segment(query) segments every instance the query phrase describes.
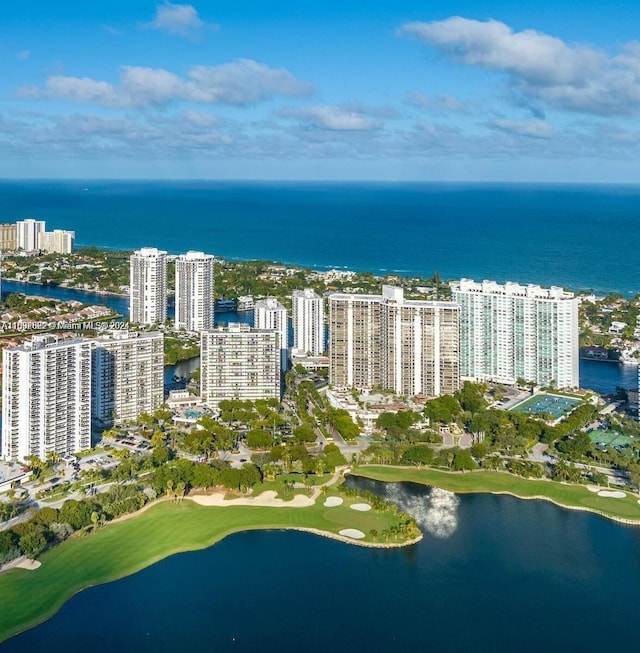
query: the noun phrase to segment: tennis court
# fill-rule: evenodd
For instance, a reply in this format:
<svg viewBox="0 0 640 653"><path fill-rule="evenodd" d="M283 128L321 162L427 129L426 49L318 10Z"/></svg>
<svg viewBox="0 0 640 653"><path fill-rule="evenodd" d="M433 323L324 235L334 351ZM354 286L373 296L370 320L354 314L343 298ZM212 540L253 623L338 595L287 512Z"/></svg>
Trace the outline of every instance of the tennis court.
<svg viewBox="0 0 640 653"><path fill-rule="evenodd" d="M634 440L634 438L626 435L618 431L613 431L591 430L588 434L592 442L599 445L623 448L629 446Z"/></svg>
<svg viewBox="0 0 640 653"><path fill-rule="evenodd" d="M583 401L581 399L559 395L551 394L539 394L525 400L510 409L514 412L523 413L530 416L549 415L555 420L559 419L567 414Z"/></svg>

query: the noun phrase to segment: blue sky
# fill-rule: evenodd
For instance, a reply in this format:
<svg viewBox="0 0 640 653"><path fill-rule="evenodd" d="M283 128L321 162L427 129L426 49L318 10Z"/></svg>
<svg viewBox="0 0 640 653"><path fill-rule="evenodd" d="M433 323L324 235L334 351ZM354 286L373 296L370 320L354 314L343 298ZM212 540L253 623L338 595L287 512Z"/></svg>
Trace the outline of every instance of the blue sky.
<svg viewBox="0 0 640 653"><path fill-rule="evenodd" d="M581 0L524 2L451 0L378 2L346 0L268 2L258 0L179 3L136 0L95 3L5 0L0 9L0 177L319 179L640 182L640 3Z"/></svg>

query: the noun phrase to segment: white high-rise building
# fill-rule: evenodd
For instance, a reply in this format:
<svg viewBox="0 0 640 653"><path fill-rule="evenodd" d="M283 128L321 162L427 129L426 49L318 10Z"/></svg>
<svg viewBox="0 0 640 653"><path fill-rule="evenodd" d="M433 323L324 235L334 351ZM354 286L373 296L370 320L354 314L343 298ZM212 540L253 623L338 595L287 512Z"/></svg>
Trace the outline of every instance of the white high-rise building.
<svg viewBox="0 0 640 653"><path fill-rule="evenodd" d="M195 332L213 328L214 324L214 257L202 252L190 251L185 254L177 257L175 263L175 327Z"/></svg>
<svg viewBox="0 0 640 653"><path fill-rule="evenodd" d="M91 445L91 341L83 338L65 339L50 335L38 335L20 345L3 350L3 374L2 387L3 409L2 438L2 455L6 460L17 461L26 460L34 454L44 461L49 453L64 455L88 449Z"/></svg>
<svg viewBox="0 0 640 653"><path fill-rule="evenodd" d="M275 330L265 330L250 328L247 324L231 323L226 328L220 327L213 330L201 331L201 397L204 404L215 409L221 400L230 399L250 400L275 398L279 400L281 395L281 383L279 337Z"/></svg>
<svg viewBox="0 0 640 653"><path fill-rule="evenodd" d="M304 290L294 290L292 299L293 335L293 349L300 355L318 356L325 351L324 299L311 289Z"/></svg>
<svg viewBox="0 0 640 653"><path fill-rule="evenodd" d="M167 252L153 248L147 247L134 251L130 258L130 322L145 325L161 324L166 321L167 313Z"/></svg>
<svg viewBox="0 0 640 653"><path fill-rule="evenodd" d="M16 232L17 249L25 251L33 251L38 249L40 234L45 231L45 221L41 221L30 218L16 222L17 234Z"/></svg>
<svg viewBox="0 0 640 653"><path fill-rule="evenodd" d="M287 312L285 306L276 299L271 296L266 299L257 301L254 307L254 327L257 329L264 329L275 330L279 336L279 344L281 356L281 367L284 372L288 369L288 325Z"/></svg>
<svg viewBox="0 0 640 653"><path fill-rule="evenodd" d="M68 254L72 253L75 239L75 232L71 231L56 229L51 232L43 231L38 234L38 249L47 252L63 254Z"/></svg>
<svg viewBox="0 0 640 653"><path fill-rule="evenodd" d="M411 396L419 394L431 397L452 393L459 389L459 307L451 302L405 300L402 288L383 286L381 295L368 295L335 293L329 296L330 373L329 378L332 387L370 389L376 386L391 390L400 395Z"/></svg>
<svg viewBox="0 0 640 653"><path fill-rule="evenodd" d="M92 340L93 349L92 364L92 417L96 426L105 427L128 420L134 420L143 412L151 413L162 405L164 398L164 335L160 332L130 332L126 330L117 330Z"/></svg>
<svg viewBox="0 0 640 653"><path fill-rule="evenodd" d="M502 285L492 281L475 282L466 278L452 285L452 299L461 306L461 376L469 379L514 384L518 379L543 385L553 385L559 388L579 387L579 338L578 301L573 294L558 287L546 289L536 285L525 286L511 282Z"/></svg>

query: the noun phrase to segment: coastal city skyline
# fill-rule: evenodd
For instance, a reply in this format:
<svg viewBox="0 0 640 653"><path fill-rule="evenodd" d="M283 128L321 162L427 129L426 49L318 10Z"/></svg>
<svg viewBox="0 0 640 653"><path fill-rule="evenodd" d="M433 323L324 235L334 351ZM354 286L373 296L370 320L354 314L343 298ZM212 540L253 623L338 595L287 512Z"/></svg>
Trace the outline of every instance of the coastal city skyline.
<svg viewBox="0 0 640 653"><path fill-rule="evenodd" d="M498 0L296 1L114 0L104 3L34 0L0 9L0 425L0 652L93 650L275 652L344 650L527 653L603 650L614 641L631 650L640 646L635 610L640 587L640 251L635 242L640 210L640 4Z"/></svg>
<svg viewBox="0 0 640 653"><path fill-rule="evenodd" d="M572 10L547 1L516 6L497 0L479 6L466 0L425 4L407 0L397 3L328 2L317 5L246 3L179 3L138 1L97 6L38 2L3 9L0 48L7 72L1 83L1 177L436 180L638 182L640 177L631 162L637 157L640 138L636 123L640 93L640 48L636 31L640 9L631 2L605 7L591 0Z"/></svg>
<svg viewBox="0 0 640 653"><path fill-rule="evenodd" d="M58 208L59 224L86 238L93 224L72 217L101 215L94 208L123 185L104 183L100 195L76 183L65 201L54 183L4 185L28 198L30 220L18 239L18 223L0 225L8 249L4 254L3 442L0 464L0 594L30 599L9 602L0 618L0 641L48 618L50 601L69 598L77 589L148 569L126 580L150 589L149 573L190 591L189 577L175 578L175 560L201 560L197 553L148 565L177 551L203 548L233 531L233 538L210 553L238 578L238 566L224 554L268 550L253 538L281 537L289 575L312 585L323 606L330 603L315 573L329 579L340 556L350 560L339 578L379 585L371 597L388 590L385 578L400 578L381 569L350 579L351 569L370 569L374 560L408 573L404 551L381 556L365 548L412 547L410 576L400 584L398 617L417 622L425 607L424 579L441 578L437 604L428 609L441 620L460 599L445 589L463 572L468 586L482 592L472 602L500 612L516 599L507 587L523 588L518 569L524 568L537 589L554 598L553 610L583 610L578 594L561 594L576 569L588 571L589 593L602 591L601 574L628 578L631 561L611 552L615 534L625 551L635 551L631 529L602 520L637 522L640 467L637 461L637 385L640 297L506 283L446 281L436 272L422 275L348 270L355 252L347 246L348 231L329 230L339 268L322 270L264 260L229 260L217 254L225 239L257 240L261 252L283 239L287 224L265 220L273 204L295 207L291 246L319 248L305 222L300 195L324 214L317 188L284 186L275 202L250 202L255 221L233 212L252 198L246 184L216 220L216 202L225 197L226 185L182 196L180 184L155 184L156 205L134 183L120 202L123 237L141 239L139 250L80 246L70 254L15 248L39 244L49 213L39 202ZM482 255L466 212L472 196L462 187L451 193L417 194L409 187L394 190L392 204L381 193L357 197L347 185L333 213L341 223L350 214L371 269L388 265L382 242L398 244L404 258L430 251L443 234L425 213L424 199L429 196L456 236L453 248L442 247L461 269L473 269ZM544 260L556 260L573 279L584 278L565 248L577 224L553 203L560 232L545 230L541 221L509 220L505 230L494 210L479 227L496 245L494 259L512 271L508 244L524 239L532 274ZM123 627L110 624L98 651L125 632L163 649L186 629L170 618L158 623L156 608L152 626L140 615ZM112 583L85 593L48 622L6 644L9 650L51 629L60 633L62 644L45 635L52 650L66 650L71 637L64 614L75 605L95 611L95 590L122 593L124 584ZM457 496L461 492L486 492L538 498L597 515L565 514L558 530L557 506L508 506L513 499ZM272 328L290 326L287 313L296 304L292 345L299 354L282 380L279 351L286 338ZM211 640L236 650L235 634L252 637L221 610ZM197 576L210 583L204 569L217 579L195 631L204 638L221 577L208 562L198 565ZM487 620L486 609L475 626L461 629L441 650L461 651ZM329 303L328 356L309 356L317 345L313 335L324 322L323 302ZM306 635L283 633L278 624L271 648L259 637L262 650L289 648ZM212 315L204 307L212 294L220 298L219 328L199 330ZM376 648L369 614L352 635ZM614 213L619 193L585 195L608 198L593 217ZM73 634L83 623L83 639L97 627L91 616L73 619ZM580 629L563 624L553 639L581 637ZM406 639L419 651L424 631L408 627ZM494 189L490 197L498 208L514 190ZM519 191L520 206L532 205L530 186ZM170 195L183 198L178 215L168 210ZM500 623L499 650L507 650L506 621ZM620 273L636 259L627 256L613 287L632 276ZM137 311L138 328L117 319ZM267 583L272 564L251 576ZM574 187L548 196L575 199ZM522 547L522 541L543 538L544 546ZM529 569L547 569L553 558L553 574L531 574ZM429 484L429 489L397 484L397 480ZM274 533L284 528L325 535ZM153 207L162 205L171 219L165 222ZM144 228L145 215L155 218L154 230ZM577 346L584 350L577 378ZM248 549L239 542L246 535L254 539ZM268 236L256 230L263 223L272 230ZM251 326L264 317L266 331ZM540 606L536 593L527 613ZM374 204L383 220L371 220ZM175 291L175 313L167 298ZM398 650L396 638L384 650ZM502 591L495 593L496 569ZM631 597L638 581L631 575Z"/></svg>

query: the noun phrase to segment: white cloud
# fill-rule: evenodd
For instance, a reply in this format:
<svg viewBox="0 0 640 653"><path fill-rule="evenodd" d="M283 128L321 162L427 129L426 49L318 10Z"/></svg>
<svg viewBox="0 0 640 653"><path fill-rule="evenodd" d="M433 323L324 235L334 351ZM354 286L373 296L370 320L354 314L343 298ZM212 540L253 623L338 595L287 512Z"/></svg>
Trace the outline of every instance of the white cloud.
<svg viewBox="0 0 640 653"><path fill-rule="evenodd" d="M280 112L281 116L301 119L308 127L333 131L368 131L380 129L383 125L380 121L371 119L360 112L333 106L317 106L295 109L288 109Z"/></svg>
<svg viewBox="0 0 640 653"><path fill-rule="evenodd" d="M20 61L24 61L28 59L29 59L30 55L31 55L31 51L27 49L23 50L18 53L18 58Z"/></svg>
<svg viewBox="0 0 640 653"><path fill-rule="evenodd" d="M91 103L114 108L131 108L162 107L172 102L183 101L210 104L248 105L267 100L277 95L293 97L311 94L312 85L295 78L287 69L275 69L251 60L242 59L216 66L198 66L188 69L186 79L164 69L130 66L120 68L120 83L116 85L103 81L59 75L49 76L44 88L32 87L21 88L18 94L24 97L44 97L73 102Z"/></svg>
<svg viewBox="0 0 640 653"><path fill-rule="evenodd" d="M247 104L265 100L276 95L293 96L309 95L313 89L311 85L295 78L290 72L283 68L274 69L252 60L241 59L216 66L196 66L188 72L189 84L194 100L210 103L239 104Z"/></svg>
<svg viewBox="0 0 640 653"><path fill-rule="evenodd" d="M186 124L190 125L197 128L207 128L218 127L221 123L221 119L214 115L191 110L185 111L181 114Z"/></svg>
<svg viewBox="0 0 640 653"><path fill-rule="evenodd" d="M537 138L551 138L555 132L553 128L546 120L539 120L517 121L505 119L497 119L488 124L493 127L505 132L522 136Z"/></svg>
<svg viewBox="0 0 640 653"><path fill-rule="evenodd" d="M433 111L440 112L468 113L470 109L468 104L449 94L445 94L435 97L428 96L416 91L408 93L407 100L412 105Z"/></svg>
<svg viewBox="0 0 640 653"><path fill-rule="evenodd" d="M543 102L553 108L604 115L636 114L640 109L640 45L636 42L626 44L619 56L610 56L595 48L584 45L568 45L560 39L534 30L515 32L507 25L495 20L479 21L458 17L453 17L442 21L407 23L400 28L399 34L416 38L456 62L506 74L513 89L525 97Z"/></svg>
<svg viewBox="0 0 640 653"><path fill-rule="evenodd" d="M142 25L147 29L158 30L188 38L193 38L199 34L205 26L212 28L217 28L212 24L207 24L203 21L199 17L196 9L192 5L176 4L166 1L164 3L156 6L156 14L153 20Z"/></svg>

